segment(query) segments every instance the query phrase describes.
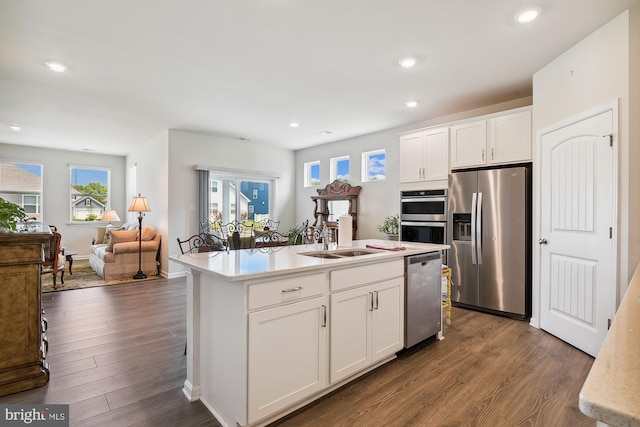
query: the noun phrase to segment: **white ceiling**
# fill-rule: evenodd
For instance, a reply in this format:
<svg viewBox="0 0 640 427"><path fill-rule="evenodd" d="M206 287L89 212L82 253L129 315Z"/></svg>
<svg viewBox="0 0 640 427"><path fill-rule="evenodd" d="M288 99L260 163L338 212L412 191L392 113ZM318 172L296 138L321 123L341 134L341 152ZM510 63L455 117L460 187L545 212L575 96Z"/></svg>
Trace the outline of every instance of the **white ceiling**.
<svg viewBox="0 0 640 427"><path fill-rule="evenodd" d="M173 0L0 0L0 142L122 155L166 129L182 129L296 149L365 134L476 107L531 95L531 78L533 73L638 0ZM517 24L512 17L518 10L533 5L542 9L538 20L526 25ZM63 61L69 68L63 75L50 72L43 63L49 60ZM420 62L412 69L402 69L397 62L403 56L416 56ZM411 98L420 102L417 108L407 109L403 103ZM10 131L9 125L15 123L24 127L21 132ZM290 128L289 121L300 121L299 128ZM331 135L318 135L322 131L332 131Z"/></svg>

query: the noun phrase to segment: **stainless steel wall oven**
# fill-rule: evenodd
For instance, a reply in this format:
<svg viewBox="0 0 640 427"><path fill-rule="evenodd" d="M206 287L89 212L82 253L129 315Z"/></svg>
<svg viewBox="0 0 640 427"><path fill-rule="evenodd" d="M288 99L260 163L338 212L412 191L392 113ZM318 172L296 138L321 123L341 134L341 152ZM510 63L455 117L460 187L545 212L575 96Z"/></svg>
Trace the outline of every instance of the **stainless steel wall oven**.
<svg viewBox="0 0 640 427"><path fill-rule="evenodd" d="M448 189L432 190L402 191L401 196L400 233L402 241L441 244L447 244L447 209L448 203L447 199ZM443 263L446 263L446 251L442 251Z"/></svg>

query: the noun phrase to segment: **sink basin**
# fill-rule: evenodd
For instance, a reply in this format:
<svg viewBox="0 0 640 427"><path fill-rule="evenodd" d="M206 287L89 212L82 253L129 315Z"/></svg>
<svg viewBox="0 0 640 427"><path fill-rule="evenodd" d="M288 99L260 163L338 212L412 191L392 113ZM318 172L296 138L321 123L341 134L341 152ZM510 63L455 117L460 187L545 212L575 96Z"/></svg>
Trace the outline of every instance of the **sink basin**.
<svg viewBox="0 0 640 427"><path fill-rule="evenodd" d="M360 249L345 249L343 250L319 251L300 253L300 255L308 256L312 257L328 259L338 259L342 258L368 255L373 254L381 252L376 250Z"/></svg>

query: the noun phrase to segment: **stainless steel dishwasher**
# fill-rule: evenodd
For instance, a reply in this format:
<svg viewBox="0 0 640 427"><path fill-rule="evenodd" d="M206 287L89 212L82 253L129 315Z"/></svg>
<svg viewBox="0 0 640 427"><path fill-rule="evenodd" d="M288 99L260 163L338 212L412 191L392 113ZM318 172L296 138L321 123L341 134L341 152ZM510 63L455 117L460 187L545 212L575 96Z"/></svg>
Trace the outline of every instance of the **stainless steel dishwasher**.
<svg viewBox="0 0 640 427"><path fill-rule="evenodd" d="M408 348L436 334L441 330L442 314L441 306L442 300L441 287L442 264L440 251L418 255L405 257L405 348Z"/></svg>

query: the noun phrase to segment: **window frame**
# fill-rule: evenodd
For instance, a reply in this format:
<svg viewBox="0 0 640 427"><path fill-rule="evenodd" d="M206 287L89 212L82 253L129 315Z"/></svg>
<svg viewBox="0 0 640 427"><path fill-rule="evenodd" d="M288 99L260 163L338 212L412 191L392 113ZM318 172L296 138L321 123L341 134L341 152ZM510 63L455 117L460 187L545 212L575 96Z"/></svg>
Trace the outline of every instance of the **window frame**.
<svg viewBox="0 0 640 427"><path fill-rule="evenodd" d="M34 175L39 178L39 185L38 189L28 189L20 186L24 184L22 178L16 178L18 186L14 188L0 188L0 197L8 201L16 204L24 208L24 196L35 196L37 200L35 213L25 211L28 218L36 218L35 220L29 221L28 225L30 231L41 231L43 228L44 208L42 203L44 199L44 185L43 181L44 171L44 166L40 163L26 161L0 160L0 163L10 165L26 171ZM34 172L29 169L36 167L38 171Z"/></svg>
<svg viewBox="0 0 640 427"><path fill-rule="evenodd" d="M321 164L319 160L315 161L303 163L304 175L304 187L316 187L321 185ZM313 169L314 165L318 167L318 177L315 181L312 175Z"/></svg>
<svg viewBox="0 0 640 427"><path fill-rule="evenodd" d="M69 215L68 219L70 225L94 225L97 223L101 223L102 214L111 208L111 168L96 166L79 165L69 164ZM73 185L81 185L79 184L74 184L74 171L78 170L102 173L106 173L106 185L107 189L106 196L105 204L93 197L90 198L104 206L100 213L96 215L91 212L93 204L88 198L84 200L83 206L86 206L86 202L89 201L89 212L88 216L95 215L96 219L75 219L74 215L75 211L74 206L76 196L73 191ZM92 196L102 197L102 195L89 195ZM86 185L94 181L89 181Z"/></svg>
<svg viewBox="0 0 640 427"><path fill-rule="evenodd" d="M385 181L387 172L386 167L386 149L383 148L379 149L368 151L362 153L361 178L361 182L374 182ZM369 174L370 176L371 166L370 161L371 157L379 155L380 154L384 154L384 160L383 169L384 171L381 179L370 179Z"/></svg>
<svg viewBox="0 0 640 427"><path fill-rule="evenodd" d="M337 179L341 182L350 183L351 181L351 163L349 155L345 155L341 156L335 157L330 158L330 183ZM339 163L345 161L345 159L348 163L348 167L349 171L347 176L348 176L347 180L338 178L337 174L338 174Z"/></svg>

